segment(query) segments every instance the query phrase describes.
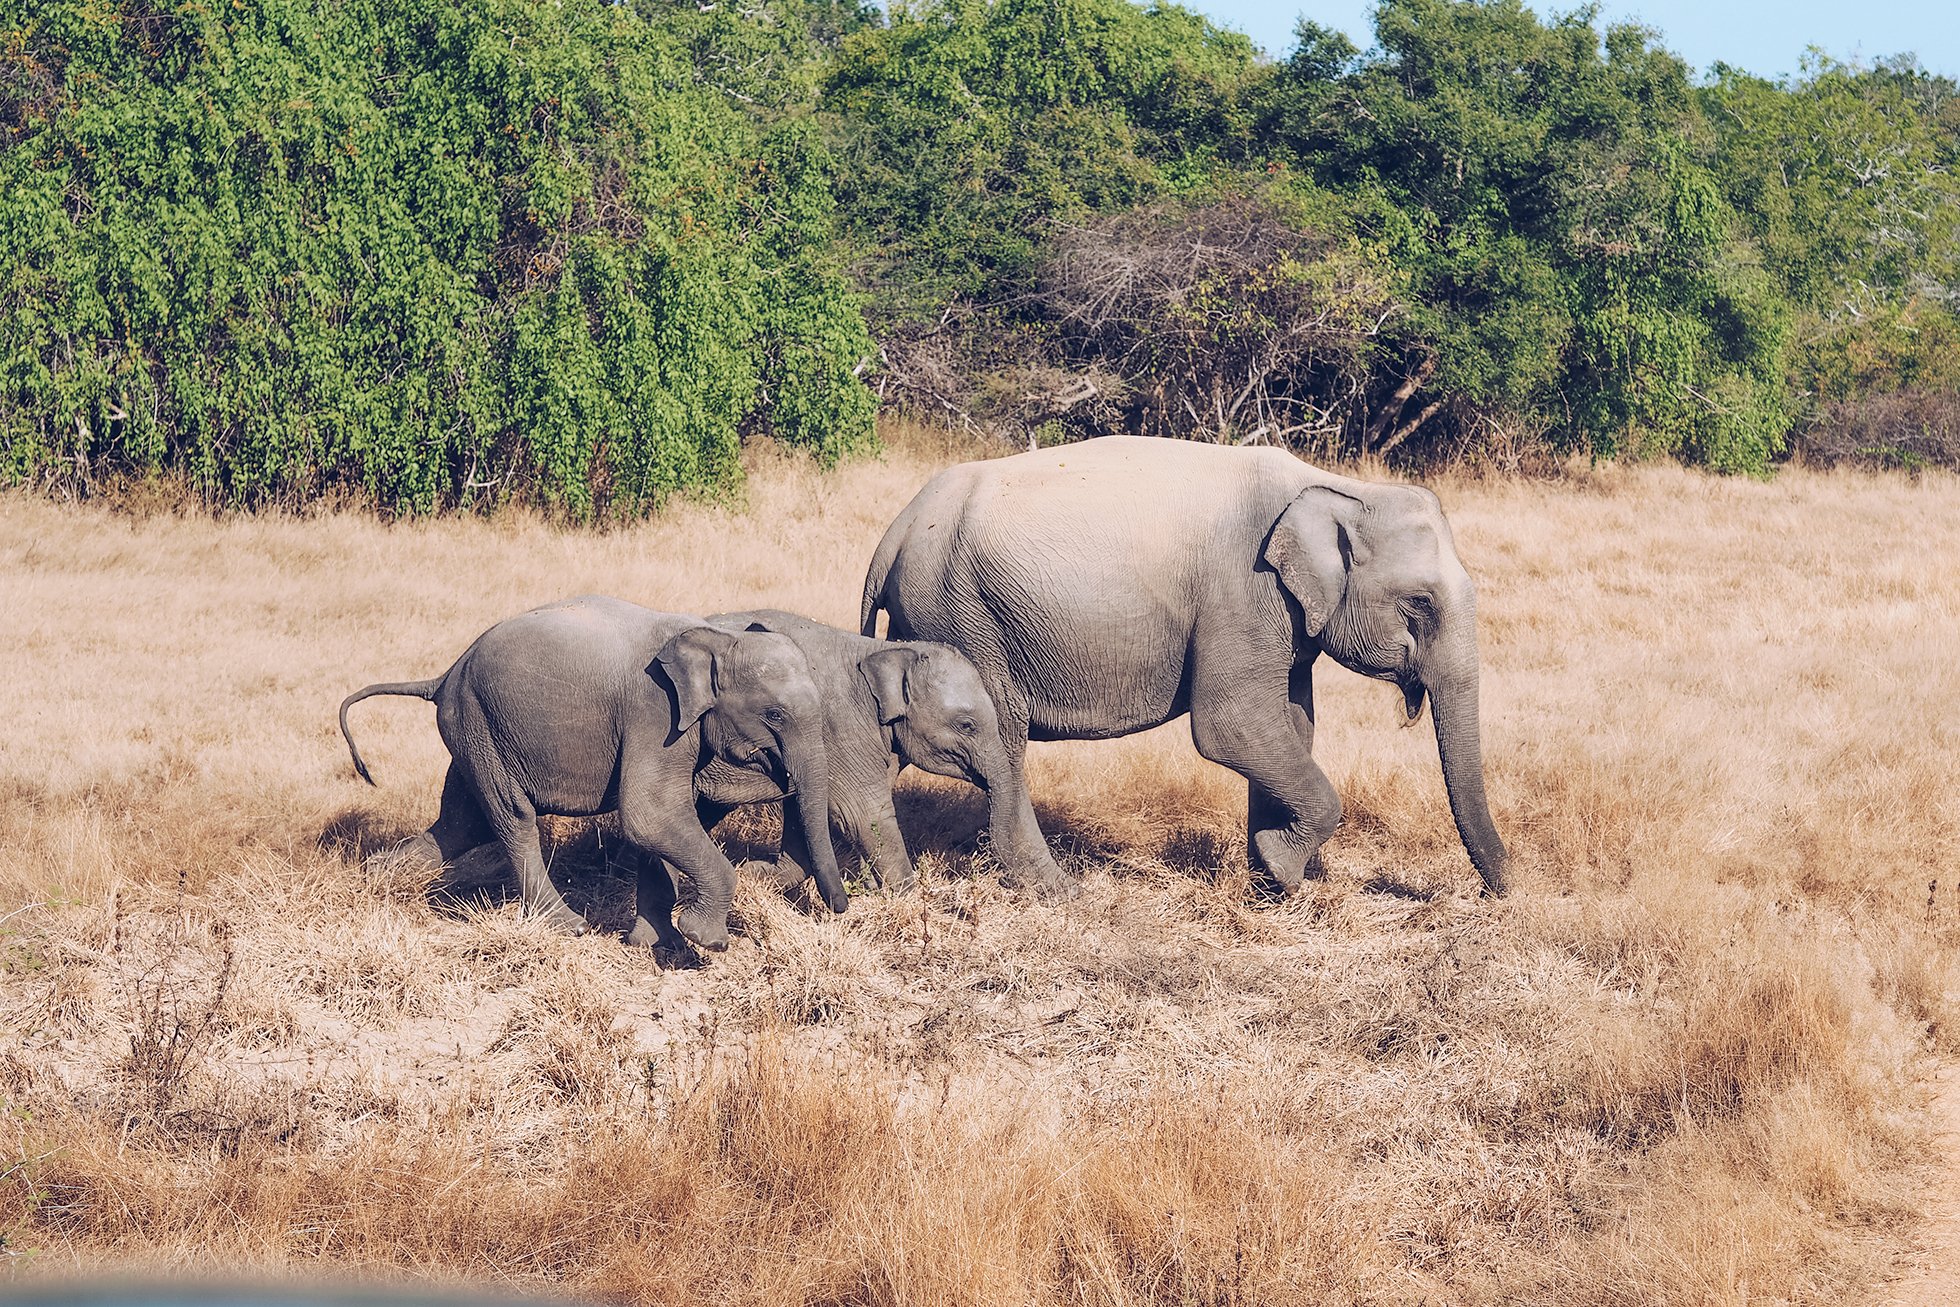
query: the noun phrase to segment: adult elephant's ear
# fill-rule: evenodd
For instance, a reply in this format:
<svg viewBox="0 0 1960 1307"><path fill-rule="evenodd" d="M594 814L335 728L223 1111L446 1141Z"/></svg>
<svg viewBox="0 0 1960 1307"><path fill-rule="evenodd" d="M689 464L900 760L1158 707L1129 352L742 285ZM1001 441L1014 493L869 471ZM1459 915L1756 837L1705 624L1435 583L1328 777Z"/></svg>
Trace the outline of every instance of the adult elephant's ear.
<svg viewBox="0 0 1960 1307"><path fill-rule="evenodd" d="M1307 635L1319 636L1345 593L1349 570L1356 560L1358 544L1351 526L1363 506L1358 499L1327 487L1314 486L1302 492L1278 518L1266 542L1262 557L1275 568L1285 586L1302 606Z"/></svg>
<svg viewBox="0 0 1960 1307"><path fill-rule="evenodd" d="M908 712L910 696L906 679L922 658L918 650L901 645L877 651L865 658L861 666L874 698L880 723L886 726L904 717Z"/></svg>
<svg viewBox="0 0 1960 1307"><path fill-rule="evenodd" d="M737 638L734 634L703 625L689 628L671 638L656 655L655 662L672 687L676 698L676 731L684 731L695 725L714 703L718 692L717 672L720 664Z"/></svg>

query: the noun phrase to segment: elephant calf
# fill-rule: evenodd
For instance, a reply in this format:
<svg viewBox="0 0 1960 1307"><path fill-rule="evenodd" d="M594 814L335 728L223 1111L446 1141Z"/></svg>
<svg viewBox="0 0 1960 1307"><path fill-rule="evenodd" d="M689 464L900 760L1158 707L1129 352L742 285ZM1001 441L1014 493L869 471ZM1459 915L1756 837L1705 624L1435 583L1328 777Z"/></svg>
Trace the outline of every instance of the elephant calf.
<svg viewBox="0 0 1960 1307"><path fill-rule="evenodd" d="M372 695L406 695L435 701L439 731L451 755L438 818L416 844L420 854L445 862L494 840L516 871L526 912L576 934L587 926L552 887L542 860L537 815L589 816L618 809L625 838L639 854L638 919L628 939L637 944L671 943L674 929L703 949L724 949L736 873L701 824L694 803L694 775L710 765L717 775L766 777L778 793L793 792L813 875L833 912L848 905L828 834L829 778L819 689L797 644L774 632L723 629L695 617L655 612L617 599L588 595L532 610L490 627L443 676L426 681L371 685L346 698L339 719L358 773L373 782L347 728L347 708ZM688 876L692 898L670 922L675 889L662 861Z"/></svg>
<svg viewBox="0 0 1960 1307"><path fill-rule="evenodd" d="M913 866L895 817L892 784L897 769L907 764L934 774L970 781L995 799L1012 797L1007 758L992 700L972 663L945 644L890 642L861 636L786 612L765 610L718 615L709 621L726 630L766 630L787 637L805 657L822 698L824 749L829 765L830 821L833 838L858 849L883 887L902 891L914 881ZM735 806L783 798L782 790L767 775L711 759L695 776L702 825L710 829ZM801 832L786 824L781 868L786 884L802 880L814 866Z"/></svg>

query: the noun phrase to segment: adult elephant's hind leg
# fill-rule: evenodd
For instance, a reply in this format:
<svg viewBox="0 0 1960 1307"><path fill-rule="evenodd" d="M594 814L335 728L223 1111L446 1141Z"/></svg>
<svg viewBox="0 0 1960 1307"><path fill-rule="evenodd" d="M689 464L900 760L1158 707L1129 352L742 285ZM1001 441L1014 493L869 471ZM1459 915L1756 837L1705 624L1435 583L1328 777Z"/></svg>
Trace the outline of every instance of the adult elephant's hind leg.
<svg viewBox="0 0 1960 1307"><path fill-rule="evenodd" d="M1310 714L1310 683L1304 687L1305 669L1295 673L1293 694L1259 696L1249 689L1204 703L1193 702L1192 725L1194 742L1202 755L1248 778L1248 859L1288 894L1297 892L1310 868L1318 871L1320 849L1339 823L1342 809L1336 790L1311 757L1313 726Z"/></svg>

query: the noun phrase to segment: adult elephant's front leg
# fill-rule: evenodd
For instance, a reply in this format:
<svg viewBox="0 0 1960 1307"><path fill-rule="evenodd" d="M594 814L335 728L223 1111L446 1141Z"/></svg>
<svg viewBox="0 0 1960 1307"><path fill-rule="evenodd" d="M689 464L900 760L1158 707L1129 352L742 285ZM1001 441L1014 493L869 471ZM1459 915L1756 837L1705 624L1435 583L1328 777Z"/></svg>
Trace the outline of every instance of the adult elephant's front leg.
<svg viewBox="0 0 1960 1307"><path fill-rule="evenodd" d="M1025 777L1025 760L1031 718L1026 700L1011 683L998 686L987 677L987 689L994 696L1007 763L1007 775L989 787L989 830L995 856L1004 867L1008 884L1029 884L1039 899L1069 900L1080 893L1080 886L1063 872L1052 856L1035 815Z"/></svg>
<svg viewBox="0 0 1960 1307"><path fill-rule="evenodd" d="M1319 878L1323 873L1321 850L1341 819L1338 793L1317 766L1308 760L1318 783L1309 787L1313 795L1304 815L1271 793L1257 780L1248 781L1248 860L1289 895L1299 891L1308 877Z"/></svg>
<svg viewBox="0 0 1960 1307"><path fill-rule="evenodd" d="M1194 703L1192 717L1194 742L1203 756L1239 772L1248 779L1248 860L1287 894L1298 892L1310 870L1318 875L1320 850L1341 821L1341 805L1335 788L1312 759L1311 682L1306 668L1295 669L1287 693L1259 695L1256 685Z"/></svg>

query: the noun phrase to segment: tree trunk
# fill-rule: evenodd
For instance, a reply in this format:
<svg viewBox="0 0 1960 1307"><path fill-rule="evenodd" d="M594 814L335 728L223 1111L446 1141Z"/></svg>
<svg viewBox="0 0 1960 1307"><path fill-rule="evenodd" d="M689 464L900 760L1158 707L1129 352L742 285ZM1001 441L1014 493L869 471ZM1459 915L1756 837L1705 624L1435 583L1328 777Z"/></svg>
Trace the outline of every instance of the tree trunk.
<svg viewBox="0 0 1960 1307"><path fill-rule="evenodd" d="M1361 454L1374 452L1376 444L1384 432L1395 425L1407 403L1434 373L1437 365L1436 355L1429 355L1422 361L1375 414L1363 432Z"/></svg>

